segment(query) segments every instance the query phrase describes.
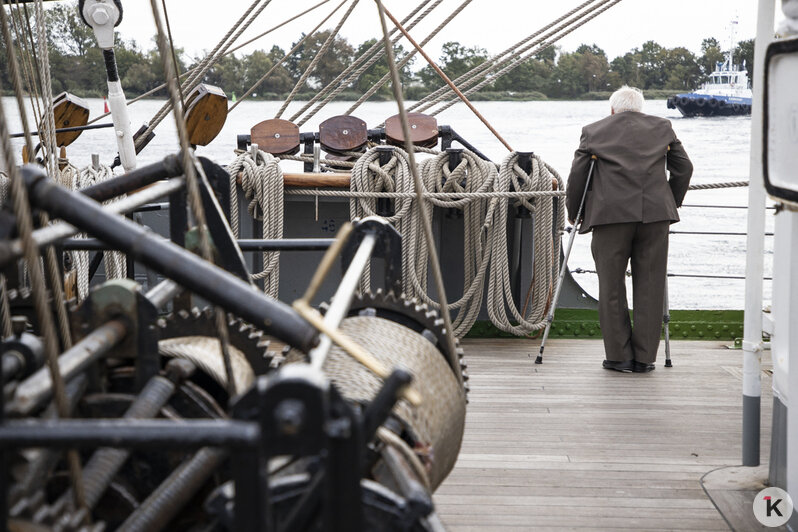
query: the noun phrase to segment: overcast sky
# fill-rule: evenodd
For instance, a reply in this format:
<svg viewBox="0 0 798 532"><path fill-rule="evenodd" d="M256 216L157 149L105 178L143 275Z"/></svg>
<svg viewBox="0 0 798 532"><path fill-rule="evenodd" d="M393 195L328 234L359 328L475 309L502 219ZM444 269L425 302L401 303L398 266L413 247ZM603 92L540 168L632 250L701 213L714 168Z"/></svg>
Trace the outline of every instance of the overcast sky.
<svg viewBox="0 0 798 532"><path fill-rule="evenodd" d="M735 41L751 38L755 35L757 2L753 0L624 0L558 42L567 51L573 51L580 43L597 44L612 59L651 39L666 47L684 46L698 54L703 38L715 36L725 47L730 41L731 20L736 20ZM434 59L439 59L441 45L448 41L457 41L467 46L480 46L495 55L580 4L583 0L474 0L425 48ZM212 49L253 0L166 0L175 43L193 56ZM287 51L303 32L308 32L326 16L341 0L331 0L319 8L242 50L246 53L256 49L268 49L275 44ZM123 0L124 18L118 29L125 39L133 38L146 48L153 46L154 25L149 3L144 0ZM361 0L340 32L354 45L381 34L376 5L372 0ZM273 0L239 42L263 32L321 0ZM458 6L463 0L446 0L410 33L419 42ZM386 7L400 20L418 4L418 0L383 0ZM348 3L325 24L324 28L333 28L348 7Z"/></svg>

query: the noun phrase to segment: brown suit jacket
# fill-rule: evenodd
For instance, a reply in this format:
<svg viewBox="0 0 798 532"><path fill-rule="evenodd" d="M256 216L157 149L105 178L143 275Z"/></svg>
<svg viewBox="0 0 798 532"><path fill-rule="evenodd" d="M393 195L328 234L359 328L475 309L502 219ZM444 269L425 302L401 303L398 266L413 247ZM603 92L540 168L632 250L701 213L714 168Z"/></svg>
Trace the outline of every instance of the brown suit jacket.
<svg viewBox="0 0 798 532"><path fill-rule="evenodd" d="M593 226L615 223L634 222L678 221L677 207L681 205L688 188L693 167L681 143L677 138L669 120L637 112L627 111L612 115L584 127L579 147L575 154L567 185L566 203L569 219L575 219L587 179L592 154L597 158L587 196L580 233L589 232ZM670 180L666 175L666 167L670 174Z"/></svg>

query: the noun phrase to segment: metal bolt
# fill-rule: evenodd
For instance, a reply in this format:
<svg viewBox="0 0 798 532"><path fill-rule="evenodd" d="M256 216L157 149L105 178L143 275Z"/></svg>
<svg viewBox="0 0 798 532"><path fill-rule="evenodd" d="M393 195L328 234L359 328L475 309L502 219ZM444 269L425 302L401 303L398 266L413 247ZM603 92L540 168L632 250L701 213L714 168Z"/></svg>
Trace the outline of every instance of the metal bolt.
<svg viewBox="0 0 798 532"><path fill-rule="evenodd" d="M301 401L294 399L285 399L276 406L274 414L278 430L283 434L292 436L297 434L301 429L304 421L305 411L304 405Z"/></svg>
<svg viewBox="0 0 798 532"><path fill-rule="evenodd" d="M417 129L417 125L416 124L412 124L411 127L411 129Z"/></svg>
<svg viewBox="0 0 798 532"><path fill-rule="evenodd" d="M346 130L346 129L342 131L343 136L344 135L348 135L349 134L349 130Z"/></svg>
<svg viewBox="0 0 798 532"><path fill-rule="evenodd" d="M278 139L282 136L278 133L275 133L274 136L275 139Z"/></svg>
<svg viewBox="0 0 798 532"><path fill-rule="evenodd" d="M19 337L25 332L27 325L27 318L24 316L12 316L12 330L15 336Z"/></svg>
<svg viewBox="0 0 798 532"><path fill-rule="evenodd" d="M94 10L92 14L92 18L95 23L99 25L104 25L110 20L110 16L105 6L97 6Z"/></svg>

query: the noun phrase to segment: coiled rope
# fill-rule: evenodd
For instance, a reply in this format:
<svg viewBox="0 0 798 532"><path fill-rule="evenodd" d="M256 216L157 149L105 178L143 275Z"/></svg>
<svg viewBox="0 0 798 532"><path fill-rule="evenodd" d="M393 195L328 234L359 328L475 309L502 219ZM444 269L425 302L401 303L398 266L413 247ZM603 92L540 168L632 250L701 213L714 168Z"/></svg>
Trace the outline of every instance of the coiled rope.
<svg viewBox="0 0 798 532"><path fill-rule="evenodd" d="M68 162L65 167L59 172L59 183L73 190L79 190L93 185L114 177L113 171L109 166L101 165L95 167L90 165L80 170ZM90 288L89 273L90 260L88 251L75 251L72 256L77 276L77 293L78 301L82 302L88 296ZM127 277L126 258L124 253L116 251L104 253L103 259L105 266L106 279L119 279ZM120 196L106 203L120 200L124 196ZM88 235L84 234L77 235L77 238L84 238Z"/></svg>
<svg viewBox="0 0 798 532"><path fill-rule="evenodd" d="M449 304L449 310L458 312L452 323L454 335L460 338L468 332L479 314L484 292L485 278L490 258L488 243L493 228L491 223L494 201L472 196L456 198L429 197L427 201L437 207L463 210L464 278L461 298ZM483 160L468 150L462 152L462 159L454 169L449 168L449 154L443 153L418 164L425 191L443 193L483 193L495 190L498 169L493 163ZM441 308L428 294L428 253L427 244L420 234L415 233L406 236L405 241L416 259L409 263L406 273L411 283L411 294L435 308ZM428 216L431 222L432 209L428 209Z"/></svg>
<svg viewBox="0 0 798 532"><path fill-rule="evenodd" d="M240 220L237 189L237 177L241 174L241 187L249 202L247 210L253 218L262 220L263 239L281 239L283 235L283 207L284 185L283 173L278 159L268 153L259 150L255 160L249 151L240 153L236 159L229 165L231 198L230 210L231 214L231 228L234 236L238 239L240 232ZM252 275L252 279L264 279L264 292L277 299L279 292L279 252L264 252L263 257L264 270Z"/></svg>
<svg viewBox="0 0 798 532"><path fill-rule="evenodd" d="M408 153L397 147L386 165L382 166L378 162L380 154L375 147L370 149L357 160L351 172L350 190L357 192L366 192L363 197L350 199L350 220L377 215L377 199L370 194L377 192L401 192L410 195L396 201L393 215L383 218L393 224L402 235L413 233L411 216L409 216L413 202L411 197L413 188L413 181ZM361 291L370 290L370 267L366 266L361 279ZM411 260L408 247L403 245L402 250L403 271L407 268L408 261ZM403 289L409 289L406 284Z"/></svg>
<svg viewBox="0 0 798 532"><path fill-rule="evenodd" d="M533 279L520 310L513 300L509 268L508 239L498 231L494 232L491 244L491 270L488 283L487 308L491 322L503 331L518 335L526 335L533 331L545 328L545 319L551 300L554 283L560 264L561 235L566 217L562 207L555 210L553 198L541 198L530 200L519 198L516 202L529 211L533 219ZM497 189L508 189L511 185L514 190L550 190L554 178L560 191L565 184L556 171L545 163L536 155L532 157L531 173L527 174L518 164L518 153L511 153L501 164ZM497 199L494 226L498 229L507 227L508 199Z"/></svg>
<svg viewBox="0 0 798 532"><path fill-rule="evenodd" d="M437 207L462 210L464 238L464 279L461 298L449 305L449 310L458 312L453 324L454 335L461 337L468 332L477 318L482 304L486 280L491 288L488 295L491 322L503 330L517 334L526 334L542 327L554 277L559 267L559 238L564 222L562 208L558 212L556 226L552 227L555 216L552 198L565 194L562 190L552 191L552 179L556 177L558 188L562 188L562 178L537 156L533 157L531 174L526 174L517 164L518 155L514 152L503 162L500 173L494 165L465 150L461 161L454 169L449 169L449 156L445 152L421 162L419 168L424 186L424 200ZM402 263L403 267L403 289L408 297L416 297L431 306L440 308L428 293L428 247L420 232L420 209L415 208L411 193L412 185L407 154L397 147L389 162L382 167L378 163L379 154L376 149L369 150L357 162L352 172L351 191L340 195L350 195L350 218L377 215L376 201L378 197L392 196L397 200L393 215L384 217L403 235ZM527 295L523 310L518 310L513 302L509 271L507 241L507 214L510 199L529 210L534 218L535 258L533 284ZM361 286L362 290L370 289L370 278L364 274ZM316 191L321 195L338 191Z"/></svg>

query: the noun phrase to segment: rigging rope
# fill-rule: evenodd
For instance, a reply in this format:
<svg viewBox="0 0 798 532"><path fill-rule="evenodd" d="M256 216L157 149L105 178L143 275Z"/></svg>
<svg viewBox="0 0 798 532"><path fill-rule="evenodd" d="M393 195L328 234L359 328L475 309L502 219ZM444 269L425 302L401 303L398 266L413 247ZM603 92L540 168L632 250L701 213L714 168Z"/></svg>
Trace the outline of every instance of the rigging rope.
<svg viewBox="0 0 798 532"><path fill-rule="evenodd" d="M533 272L532 281L521 310L514 303L509 268L508 239L501 234L501 228L507 227L507 218L509 209L508 200L504 199L497 200L494 225L497 230L491 240L491 270L488 281L487 308L491 322L502 330L517 335L526 335L533 331L545 328L546 324L545 318L549 308L554 284L560 265L560 238L565 222L564 210L560 204L555 212L554 200L541 198L532 201L520 200L521 206L529 211L533 218ZM558 189L563 190L563 181L554 169L547 165L536 155L532 157L532 171L528 175L518 164L518 153L511 153L502 163L499 173L498 188L520 190L551 190L552 178L556 179ZM518 295L519 303L522 295L519 291Z"/></svg>
<svg viewBox="0 0 798 532"><path fill-rule="evenodd" d="M384 47L378 39L374 44L330 83L315 95L289 120L295 122L300 127L355 80L359 78L365 71L384 55ZM421 21L444 0L436 0L434 4L428 8L415 20L409 24L408 29L412 28ZM432 0L424 0L408 15L403 19L402 24L407 23ZM298 122L295 121L322 97L326 98ZM391 41L393 46L401 39L400 35ZM390 33L391 35L398 31L398 28L393 28Z"/></svg>
<svg viewBox="0 0 798 532"><path fill-rule="evenodd" d="M332 0L321 0L319 3L294 16L289 18L255 37L233 48L227 50L222 56L226 56L278 29L283 26L299 18ZM133 99L127 101L127 105L131 105L167 87L167 83L163 83ZM97 116L89 121L87 125L92 124L112 114L108 112ZM200 66L196 66L180 74L179 77L186 77L198 70Z"/></svg>
<svg viewBox="0 0 798 532"><path fill-rule="evenodd" d="M587 0L587 1L530 35L498 54L457 77L453 81L457 86L461 87L467 86L468 82L475 78L487 69L492 68L500 62L502 57L509 55L512 57L524 51L519 48L556 24L558 24L575 13L597 0ZM451 92L448 86L444 85L436 90L426 95L414 104L410 106L410 111L414 111L430 101L444 94Z"/></svg>
<svg viewBox="0 0 798 532"><path fill-rule="evenodd" d="M182 164L186 180L188 202L198 227L201 256L207 261L212 262L212 252L204 208L201 199L199 185L199 179L207 186L207 179L189 143L184 115L175 111L174 116L181 149ZM179 102L178 86L174 67L167 57L167 43L156 0L150 0L151 7L157 30L156 36L164 73L167 80L171 104L176 107ZM215 318L219 343L228 384L228 393L230 398L234 397L237 391L235 376L232 365L229 347L229 333L226 314L218 305L215 309Z"/></svg>
<svg viewBox="0 0 798 532"><path fill-rule="evenodd" d="M550 34L552 38L523 57L519 56L513 60L503 68L490 77L486 77L481 82L465 91L465 95L469 95L473 93L512 70L535 55L548 48L561 39L623 0L612 0L610 3L601 8L594 11L591 10L587 12L592 14L558 34L554 31L540 39L548 38ZM446 103L444 106L429 114L434 116L447 109L458 102L459 100L455 98ZM527 49L532 46L534 45L529 45Z"/></svg>
<svg viewBox="0 0 798 532"><path fill-rule="evenodd" d="M390 71L379 80L343 114L350 115L363 103L367 100L383 86L391 78ZM423 40L420 43L421 48L425 45L432 39L460 13L473 0L465 0L436 28ZM400 61L396 65L397 69L401 69L414 57L416 50L414 49L409 51L407 55Z"/></svg>
<svg viewBox="0 0 798 532"><path fill-rule="evenodd" d="M332 31L315 55L311 62L295 85L291 92L286 98L274 118L280 118L297 93L304 85L306 81L315 68L318 63L327 52L343 25L359 2L359 0L352 0L351 4L337 25Z"/></svg>
<svg viewBox="0 0 798 532"><path fill-rule="evenodd" d="M40 267L40 257L38 247L33 238L33 220L26 188L16 164L3 104L0 101L0 153L7 166L11 184L12 207L17 221L17 230L22 241L24 256L31 282L35 310L44 341L47 363L50 373L56 407L60 418L69 418L70 408L66 397L64 381L59 369L58 358L60 348L51 310L48 300L44 275ZM80 459L76 451L71 450L67 452L68 467L77 505L85 509L85 493L83 488ZM15 89L19 90L20 80L15 78ZM58 288L54 284L53 293Z"/></svg>
<svg viewBox="0 0 798 532"><path fill-rule="evenodd" d="M241 186L246 198L250 200L247 210L252 218L262 220L263 239L283 239L283 201L284 181L282 169L279 165L279 160L270 154L259 150L255 161L250 152L241 153L226 169L230 174L230 207L231 229L235 238L239 238L240 233L239 226L240 222L237 178L241 174ZM263 257L264 271L253 274L252 279L264 279L264 292L276 299L279 294L279 252L264 252Z"/></svg>
<svg viewBox="0 0 798 532"><path fill-rule="evenodd" d="M489 59L453 80L456 85L463 86L488 68L492 68L499 62L501 58L508 55L513 56L525 50L517 50L525 44L542 33L595 1L596 0L588 0L559 18L510 47L500 53L496 56ZM448 86L445 85L426 95L408 109L413 111L430 101L445 93L451 92Z"/></svg>
<svg viewBox="0 0 798 532"><path fill-rule="evenodd" d="M320 27L328 20L345 4L347 0L342 0L333 10L329 15L328 15L307 34L302 37L299 42L296 43L291 50L287 53L278 61L257 81L244 93L240 99L229 108L228 113L232 112L238 105L258 88L261 84L266 79L289 57L295 53L304 43L308 39L317 32Z"/></svg>
<svg viewBox="0 0 798 532"><path fill-rule="evenodd" d="M211 67L223 56L225 52L255 20L272 0L266 0L264 4L257 9L253 15L249 16L263 0L255 0L217 45L203 60L200 64L183 84L179 86L179 91L190 92L200 81ZM143 143L146 138L174 107L175 103L170 99L163 105L150 122L145 132L141 135L136 143L137 150Z"/></svg>

